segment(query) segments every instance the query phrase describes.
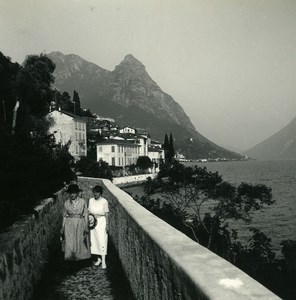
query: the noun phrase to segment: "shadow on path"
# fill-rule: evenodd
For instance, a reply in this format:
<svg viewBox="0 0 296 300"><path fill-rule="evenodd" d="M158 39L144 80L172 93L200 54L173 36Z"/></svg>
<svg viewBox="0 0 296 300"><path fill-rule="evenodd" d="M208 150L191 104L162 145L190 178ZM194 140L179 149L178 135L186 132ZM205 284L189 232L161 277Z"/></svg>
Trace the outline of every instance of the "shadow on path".
<svg viewBox="0 0 296 300"><path fill-rule="evenodd" d="M136 300L133 296L116 251L111 243L108 244L109 249L106 261L107 263L107 269L103 270L100 266L94 266L91 260L75 263L67 263L64 261L60 252L54 254L48 263L47 269L45 271L42 279L35 290L34 296L32 300L62 300L69 299L73 300L78 299L102 299L107 300L111 299L122 300Z"/></svg>

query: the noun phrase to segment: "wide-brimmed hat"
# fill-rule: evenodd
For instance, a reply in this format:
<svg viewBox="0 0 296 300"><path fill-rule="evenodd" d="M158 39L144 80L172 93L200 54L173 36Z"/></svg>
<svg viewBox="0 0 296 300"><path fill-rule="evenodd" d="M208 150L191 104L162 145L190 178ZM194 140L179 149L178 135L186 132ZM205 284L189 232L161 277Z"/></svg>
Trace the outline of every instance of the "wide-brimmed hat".
<svg viewBox="0 0 296 300"><path fill-rule="evenodd" d="M95 228L97 224L97 220L95 216L96 215L94 215L91 213L89 213L88 218L89 220L88 225L90 230L91 230Z"/></svg>
<svg viewBox="0 0 296 300"><path fill-rule="evenodd" d="M72 193L79 193L81 190L77 184L70 184L67 189L67 193L71 194Z"/></svg>

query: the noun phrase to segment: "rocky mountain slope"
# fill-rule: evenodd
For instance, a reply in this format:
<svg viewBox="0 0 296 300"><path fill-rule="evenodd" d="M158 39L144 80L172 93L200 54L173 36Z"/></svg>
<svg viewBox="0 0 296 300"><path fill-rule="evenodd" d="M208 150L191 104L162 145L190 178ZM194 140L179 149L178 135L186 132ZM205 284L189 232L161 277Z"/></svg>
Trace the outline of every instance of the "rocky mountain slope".
<svg viewBox="0 0 296 300"><path fill-rule="evenodd" d="M257 145L246 151L246 155L253 158L260 159L296 159L296 118L294 118L289 124L279 131L267 139Z"/></svg>
<svg viewBox="0 0 296 300"><path fill-rule="evenodd" d="M175 148L183 153L189 158L227 157L228 158L240 158L240 155L218 146L197 132L190 120L180 105L169 95L162 91L160 87L151 79L143 64L130 54L125 57L124 60L111 71L106 70L73 54L65 55L60 52L53 52L48 55L56 64L55 77L55 86L62 91L68 91L71 96L74 90L78 91L82 106L87 108L101 116L114 118L121 125L128 125L147 129L151 134L153 138L163 141L165 133L172 133L175 140Z"/></svg>

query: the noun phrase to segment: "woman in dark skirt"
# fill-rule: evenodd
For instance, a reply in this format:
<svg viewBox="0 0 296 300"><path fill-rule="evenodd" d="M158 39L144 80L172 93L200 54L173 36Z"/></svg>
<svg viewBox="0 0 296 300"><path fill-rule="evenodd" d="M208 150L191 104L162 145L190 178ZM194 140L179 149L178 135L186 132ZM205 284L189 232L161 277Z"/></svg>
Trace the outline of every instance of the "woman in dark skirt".
<svg viewBox="0 0 296 300"><path fill-rule="evenodd" d="M61 233L64 239L64 256L65 260L73 261L77 261L87 259L91 256L87 241L89 229L88 228L88 213L87 204L85 200L79 197L79 192L80 190L77 184L72 184L68 187L67 191L69 195L69 199L64 203L63 218L63 223Z"/></svg>

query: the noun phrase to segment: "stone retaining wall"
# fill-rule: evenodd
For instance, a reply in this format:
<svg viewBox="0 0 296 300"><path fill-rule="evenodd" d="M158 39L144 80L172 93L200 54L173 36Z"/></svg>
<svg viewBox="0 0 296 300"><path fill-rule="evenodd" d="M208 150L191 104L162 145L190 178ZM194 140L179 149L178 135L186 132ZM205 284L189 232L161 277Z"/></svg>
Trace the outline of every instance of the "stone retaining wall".
<svg viewBox="0 0 296 300"><path fill-rule="evenodd" d="M144 183L147 179L148 177L152 177L150 178L153 179L157 176L157 173L152 173L154 174L144 174L128 176L120 177L114 177L113 180L113 184L118 185L116 186L122 187L122 186L126 187L131 185Z"/></svg>
<svg viewBox="0 0 296 300"><path fill-rule="evenodd" d="M17 299L31 299L34 286L41 276L50 253L58 247L59 241L59 231L61 227L62 216L63 198L60 192L55 198L46 199L41 202L39 206L35 207L35 214L25 216L20 220L15 223L5 232L0 234L0 299L6 300Z"/></svg>
<svg viewBox="0 0 296 300"><path fill-rule="evenodd" d="M109 200L110 214L110 236L116 248L136 299L159 299L163 300L184 299L238 300L253 299L280 299L257 282L231 264L190 239L186 236L152 214L136 202L132 198L109 181L89 178L79 178L79 183L84 191L84 197L89 198L91 188L96 184L101 183L104 188L104 196ZM108 256L107 262L113 258Z"/></svg>

